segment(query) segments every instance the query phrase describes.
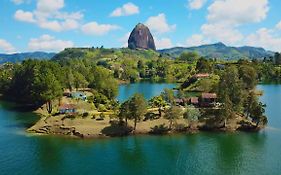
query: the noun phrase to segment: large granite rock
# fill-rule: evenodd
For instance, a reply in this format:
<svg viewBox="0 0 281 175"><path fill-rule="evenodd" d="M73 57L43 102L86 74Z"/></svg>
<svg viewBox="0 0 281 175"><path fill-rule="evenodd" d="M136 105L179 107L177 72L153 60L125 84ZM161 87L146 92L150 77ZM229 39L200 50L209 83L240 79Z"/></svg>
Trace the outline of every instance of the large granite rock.
<svg viewBox="0 0 281 175"><path fill-rule="evenodd" d="M150 32L149 28L143 24L139 23L133 30L130 35L128 42L128 47L131 49L149 49L156 50L156 49L153 37L151 33Z"/></svg>

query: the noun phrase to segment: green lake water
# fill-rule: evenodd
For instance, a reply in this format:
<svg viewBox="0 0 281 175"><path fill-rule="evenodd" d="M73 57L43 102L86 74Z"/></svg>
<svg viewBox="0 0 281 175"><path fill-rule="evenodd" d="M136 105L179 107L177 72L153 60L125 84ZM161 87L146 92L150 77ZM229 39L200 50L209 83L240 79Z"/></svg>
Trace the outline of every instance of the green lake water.
<svg viewBox="0 0 281 175"><path fill-rule="evenodd" d="M132 174L137 175L183 175L187 174L210 175L281 175L281 85L262 85L258 88L264 90L264 96L260 99L267 104L266 113L269 119L269 125L267 129L258 133L202 133L186 135L164 136L141 136L106 139L82 140L48 136L34 136L26 135L24 131L26 127L30 126L36 119L35 115L28 113L13 112L6 103L0 103L0 175L26 174L51 175L63 174L78 175L82 174L105 175L109 174L118 175L128 175ZM152 94L159 94L163 88L163 84L160 86L154 85L153 89L146 88ZM126 92L132 92L132 86L120 92L125 95L118 99L126 99L128 95ZM145 87L138 87L135 83L136 91L143 92Z"/></svg>
<svg viewBox="0 0 281 175"><path fill-rule="evenodd" d="M116 98L121 102L122 102L126 100L135 94L136 92L142 94L146 99L150 99L155 96L160 95L162 91L166 88L171 89L177 86L175 84L161 83L153 83L146 81L145 82L129 84L120 85L119 88L119 96Z"/></svg>

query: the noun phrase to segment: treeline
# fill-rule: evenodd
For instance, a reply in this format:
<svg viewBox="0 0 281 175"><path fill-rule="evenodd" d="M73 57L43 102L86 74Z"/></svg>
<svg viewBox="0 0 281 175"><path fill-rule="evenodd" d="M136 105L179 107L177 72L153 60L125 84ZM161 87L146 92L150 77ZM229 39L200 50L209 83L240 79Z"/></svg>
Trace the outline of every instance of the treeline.
<svg viewBox="0 0 281 175"><path fill-rule="evenodd" d="M118 93L118 83L114 78L112 72L105 68L95 65L97 64L83 62L83 60L73 60L67 65L61 65L57 62L51 61L28 60L18 64L7 64L2 66L0 70L0 92L4 98L23 104L27 104L35 107L39 107L47 102L48 112L52 113L52 101L61 97L65 89L71 90L75 88L91 88L96 100L99 101L110 101L114 100Z"/></svg>
<svg viewBox="0 0 281 175"><path fill-rule="evenodd" d="M226 68L222 73L220 77L220 80L218 84L217 89L219 100L222 104L222 108L220 110L219 115L221 119L225 121L225 126L227 121L227 120L231 119L239 115L243 116L247 119L252 119L257 125L262 124L267 124L267 119L264 115L265 109L264 110L265 105L259 102L259 94L256 88L258 81L258 75L255 69L249 64L244 63L237 66L232 65Z"/></svg>
<svg viewBox="0 0 281 175"><path fill-rule="evenodd" d="M58 62L62 65L66 65L70 64L76 59L83 60L83 62L91 62L110 70L114 73L115 78L123 81L132 82L136 82L142 79L149 79L155 81L161 81L166 80L172 82L178 81L182 81L194 72L194 65L196 61L199 57L196 53L193 58L193 53L187 55L189 61L178 59L174 60L166 55L162 55L154 51L148 50L149 51L142 50L118 49L89 48L91 49L68 49L60 53L54 57L54 60Z"/></svg>
<svg viewBox="0 0 281 175"><path fill-rule="evenodd" d="M88 64L95 64L105 68L113 72L114 78L128 82L137 82L143 79L148 79L154 81L183 82L188 78L198 72L206 72L208 73L217 71L224 65L237 64L237 61L226 61L218 59L205 59L204 57L200 57L197 53L191 52L182 53L178 58L171 58L167 55L158 53L150 50L132 50L124 48L122 49L106 49L102 48L77 48L67 49L56 55L53 60L57 62L61 65L78 64L81 62ZM258 79L262 82L279 82L281 79L281 71L279 66L281 62L280 54L276 53L274 58L266 58L263 60L247 60L247 62L252 62L254 67L258 73Z"/></svg>

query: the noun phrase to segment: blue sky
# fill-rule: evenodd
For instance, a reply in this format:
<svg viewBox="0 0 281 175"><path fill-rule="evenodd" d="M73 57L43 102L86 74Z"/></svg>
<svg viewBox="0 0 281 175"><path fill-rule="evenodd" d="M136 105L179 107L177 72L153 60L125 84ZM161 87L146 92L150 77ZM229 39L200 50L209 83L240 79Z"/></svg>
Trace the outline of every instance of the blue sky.
<svg viewBox="0 0 281 175"><path fill-rule="evenodd" d="M1 11L0 20L0 53L6 53L36 51L48 51L57 52L67 47L96 47L102 45L107 48L116 47L125 47L129 34L136 24L140 22L145 24L150 28L155 40L157 48L166 48L178 46L183 46L185 47L218 42L222 42L228 45L237 46L249 45L252 46L263 47L268 50L281 51L281 15L280 11L281 5L281 0L140 0L45 0L0 0Z"/></svg>

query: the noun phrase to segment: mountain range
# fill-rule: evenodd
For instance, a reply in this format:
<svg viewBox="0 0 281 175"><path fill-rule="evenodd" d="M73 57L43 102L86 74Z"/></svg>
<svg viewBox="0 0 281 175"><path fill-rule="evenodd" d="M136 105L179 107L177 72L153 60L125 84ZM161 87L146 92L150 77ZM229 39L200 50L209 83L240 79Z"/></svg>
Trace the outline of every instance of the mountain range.
<svg viewBox="0 0 281 175"><path fill-rule="evenodd" d="M216 44L203 45L196 47L174 47L174 48L158 50L159 53L167 55L174 58L178 57L178 56L184 52L196 52L201 56L203 56L207 58L215 58L227 60L235 60L243 58L258 59L262 59L265 57L270 57L274 56L274 52L270 51L268 51L262 48L246 46L242 47L236 47L226 46L225 44L221 43L214 43ZM55 57L56 53L38 52L26 52L26 53L4 54L0 54L0 64L2 64L8 62L17 63L15 62L20 62L26 59L50 59L54 57Z"/></svg>
<svg viewBox="0 0 281 175"><path fill-rule="evenodd" d="M220 43L211 44L207 45L203 45L196 47L176 47L168 49L158 50L161 54L166 54L171 56L172 57L178 57L181 53L186 52L197 52L198 54L207 58L216 58L228 60L235 60L243 58L257 59L261 59L265 57L270 57L274 55L274 52L270 51L268 51L262 48L246 46L242 47L235 47L227 46L224 44L220 42Z"/></svg>
<svg viewBox="0 0 281 175"><path fill-rule="evenodd" d="M56 53L37 52L27 52L25 53L6 54L0 54L0 64L2 64L8 62L17 63L15 62L20 62L27 59L51 59Z"/></svg>

